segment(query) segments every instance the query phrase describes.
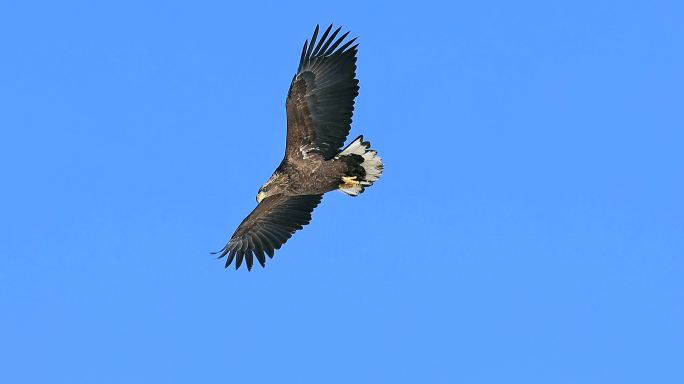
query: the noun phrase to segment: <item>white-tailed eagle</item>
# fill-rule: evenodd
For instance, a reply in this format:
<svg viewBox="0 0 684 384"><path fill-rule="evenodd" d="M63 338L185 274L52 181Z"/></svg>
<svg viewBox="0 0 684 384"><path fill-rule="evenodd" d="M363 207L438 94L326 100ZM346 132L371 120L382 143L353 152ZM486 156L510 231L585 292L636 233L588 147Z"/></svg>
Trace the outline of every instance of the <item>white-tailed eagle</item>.
<svg viewBox="0 0 684 384"><path fill-rule="evenodd" d="M319 27L317 26L310 41L304 43L297 72L291 82L286 101L287 123L287 140L284 158L271 177L259 190L256 198L258 205L242 222L220 253L220 257L226 257L226 268L234 261L236 270L245 260L248 270L252 269L254 258L264 267L267 256L272 258L275 250L280 248L294 233L310 222L312 212L327 191L339 190L351 196L357 196L380 178L383 168L382 160L361 135L341 150L350 131L355 99L359 91L358 81L355 77L357 45L352 45L356 39L346 41L349 31L338 37L341 28L332 31L331 24L318 40Z"/></svg>

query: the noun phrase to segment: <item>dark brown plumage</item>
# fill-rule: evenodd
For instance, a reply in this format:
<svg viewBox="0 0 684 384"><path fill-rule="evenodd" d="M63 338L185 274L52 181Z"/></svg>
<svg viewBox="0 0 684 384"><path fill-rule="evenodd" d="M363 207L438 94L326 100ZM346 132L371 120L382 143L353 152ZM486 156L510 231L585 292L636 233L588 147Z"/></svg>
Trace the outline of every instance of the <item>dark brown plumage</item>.
<svg viewBox="0 0 684 384"><path fill-rule="evenodd" d="M310 222L313 209L319 204L324 193L338 189L352 196L356 196L377 180L382 172L382 161L361 135L340 152L350 130L354 106L354 99L358 94L358 81L355 77L357 45L352 45L356 39L345 41L349 31L338 37L341 28L332 31L332 25L327 28L319 40L317 25L310 43L306 41L302 50L298 70L291 83L286 100L287 124L287 140L284 158L269 180L261 187L257 196L258 205L242 222L226 245L220 252L220 258L226 256L226 268L235 260L235 269L239 268L244 260L249 271L252 267L254 257L265 267L265 255L271 256L291 237L294 232Z"/></svg>

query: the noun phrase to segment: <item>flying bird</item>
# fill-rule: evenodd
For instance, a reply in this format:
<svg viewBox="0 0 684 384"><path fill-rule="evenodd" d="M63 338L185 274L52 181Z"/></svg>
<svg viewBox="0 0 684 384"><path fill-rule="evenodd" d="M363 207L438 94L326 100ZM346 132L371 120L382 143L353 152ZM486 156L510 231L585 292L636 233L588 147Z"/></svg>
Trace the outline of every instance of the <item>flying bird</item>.
<svg viewBox="0 0 684 384"><path fill-rule="evenodd" d="M383 169L383 163L376 151L370 149L370 143L359 136L342 150L351 127L354 104L359 88L355 73L358 47L354 39L346 40L349 31L339 36L341 27L333 31L331 24L317 40L320 27L316 26L312 38L304 43L297 71L290 85L286 100L287 126L285 157L269 179L261 186L256 197L258 205L240 224L229 241L219 253L219 258L226 257L226 268L234 262L236 270L245 262L249 271L253 267L254 257L264 268L267 254L272 259L275 250L279 249L294 233L310 222L312 211L320 204L323 194L337 189L351 196L357 196L379 179Z"/></svg>

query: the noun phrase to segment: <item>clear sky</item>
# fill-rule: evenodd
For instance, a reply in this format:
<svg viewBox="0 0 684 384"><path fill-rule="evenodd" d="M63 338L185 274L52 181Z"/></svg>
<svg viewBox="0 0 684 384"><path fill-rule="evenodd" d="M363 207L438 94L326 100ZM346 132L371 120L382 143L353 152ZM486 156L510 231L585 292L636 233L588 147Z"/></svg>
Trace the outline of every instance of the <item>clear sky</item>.
<svg viewBox="0 0 684 384"><path fill-rule="evenodd" d="M684 383L684 98L683 7L679 1L581 1L385 2L158 2L116 1L111 3L3 1L0 10L0 383ZM230 271L208 253L220 249L255 203L255 194L283 157L285 131L285 96L303 44L315 25L340 24L360 38L358 76L361 85L351 136L365 134L387 164L382 179L357 199L336 192L327 194L309 226L296 234L263 269Z"/></svg>

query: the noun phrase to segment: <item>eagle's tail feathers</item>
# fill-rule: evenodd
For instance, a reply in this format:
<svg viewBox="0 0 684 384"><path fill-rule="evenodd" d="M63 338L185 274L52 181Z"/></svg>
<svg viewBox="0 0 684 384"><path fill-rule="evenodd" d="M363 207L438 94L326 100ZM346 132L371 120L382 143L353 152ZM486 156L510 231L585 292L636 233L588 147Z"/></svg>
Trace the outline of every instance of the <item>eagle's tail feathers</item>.
<svg viewBox="0 0 684 384"><path fill-rule="evenodd" d="M357 196L365 190L365 188L371 185L380 178L383 170L383 165L382 160L378 155L376 151L370 149L370 142L364 141L363 136L359 136L336 156L336 159L346 155L350 169L349 174L343 177L339 189L343 192L351 196ZM357 171L353 171L355 167Z"/></svg>

